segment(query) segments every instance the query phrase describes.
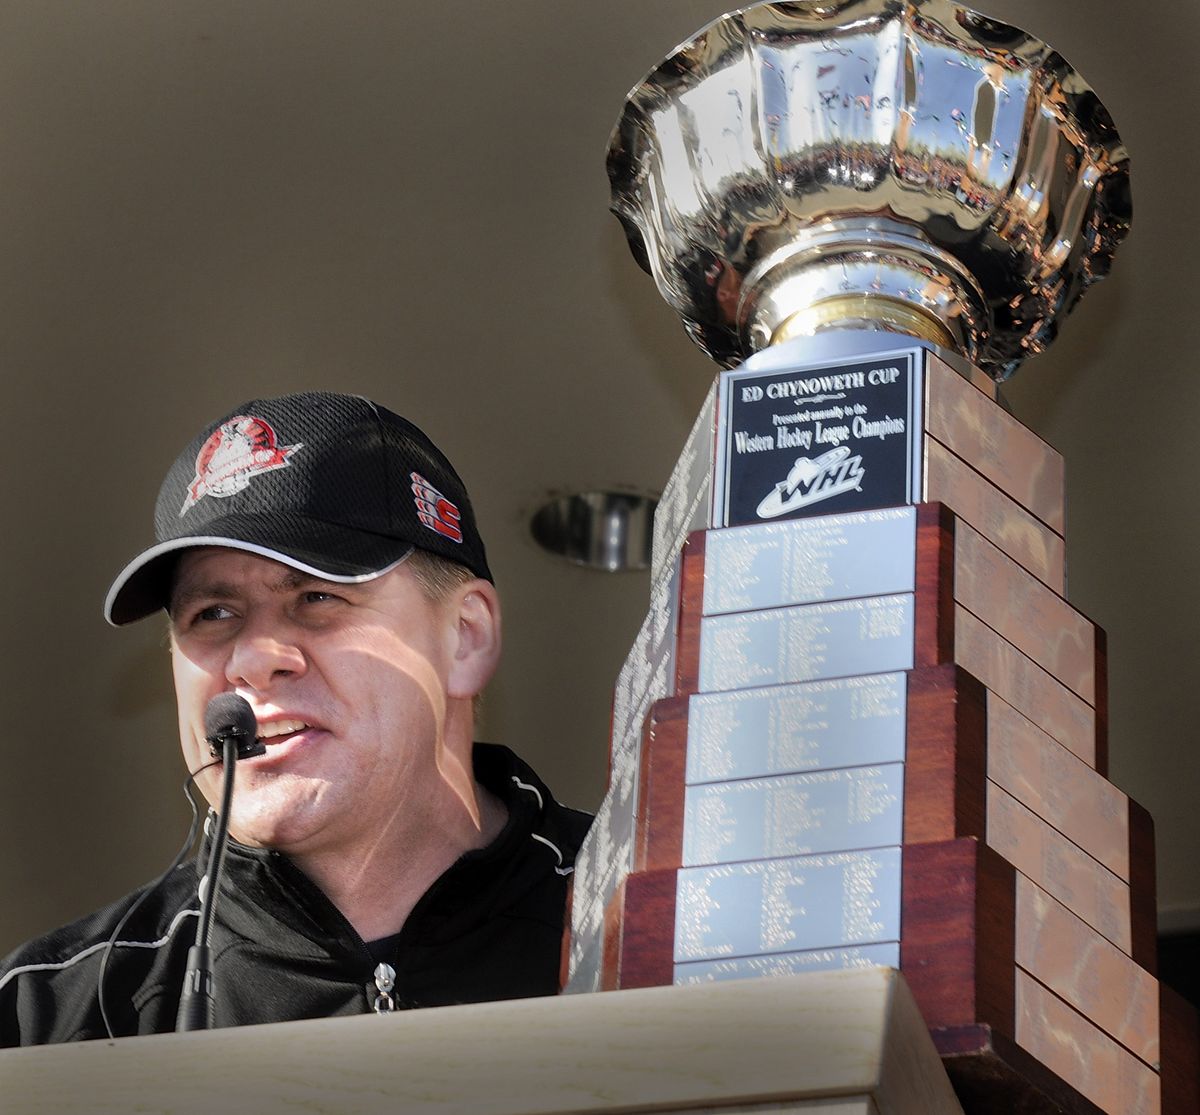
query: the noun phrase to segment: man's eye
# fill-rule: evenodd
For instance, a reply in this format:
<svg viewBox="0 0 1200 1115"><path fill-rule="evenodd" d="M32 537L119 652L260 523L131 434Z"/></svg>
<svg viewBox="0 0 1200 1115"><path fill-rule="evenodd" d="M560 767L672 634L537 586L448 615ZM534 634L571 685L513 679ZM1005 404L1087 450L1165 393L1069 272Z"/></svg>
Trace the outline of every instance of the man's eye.
<svg viewBox="0 0 1200 1115"><path fill-rule="evenodd" d="M192 623L217 621L233 617L233 613L228 607L218 604L214 604L198 610L192 618Z"/></svg>
<svg viewBox="0 0 1200 1115"><path fill-rule="evenodd" d="M310 590L302 593L302 601L305 603L318 603L335 600L338 598L329 592L318 590Z"/></svg>

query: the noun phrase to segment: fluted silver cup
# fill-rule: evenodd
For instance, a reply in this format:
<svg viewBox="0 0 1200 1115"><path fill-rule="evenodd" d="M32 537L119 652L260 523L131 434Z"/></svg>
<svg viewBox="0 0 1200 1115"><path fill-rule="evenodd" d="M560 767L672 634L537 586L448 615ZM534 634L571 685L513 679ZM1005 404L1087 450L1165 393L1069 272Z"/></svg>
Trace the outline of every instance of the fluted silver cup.
<svg viewBox="0 0 1200 1115"><path fill-rule="evenodd" d="M946 0L802 0L755 5L717 20L677 49L630 92L607 154L614 203L634 252L698 345L722 366L733 366L763 346L836 327L882 329L918 336L952 349L1000 381L1053 339L1060 319L1104 273L1131 220L1128 158L1109 115L1089 85L1056 51L1027 33Z"/></svg>

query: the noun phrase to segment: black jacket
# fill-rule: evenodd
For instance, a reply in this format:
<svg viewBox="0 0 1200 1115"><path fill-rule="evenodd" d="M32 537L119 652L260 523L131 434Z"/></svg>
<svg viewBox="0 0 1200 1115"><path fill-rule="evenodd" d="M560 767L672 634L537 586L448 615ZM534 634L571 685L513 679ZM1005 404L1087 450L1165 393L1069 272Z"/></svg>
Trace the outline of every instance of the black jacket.
<svg viewBox="0 0 1200 1115"><path fill-rule="evenodd" d="M504 747L475 746L476 778L508 805L509 821L491 846L462 856L421 898L383 956L376 957L323 892L282 854L229 843L213 933L216 1025L225 1026L364 1013L376 1008L380 992L376 977L380 959L396 971L391 997L396 1009L553 994L557 991L567 883L590 817L559 805L530 768ZM111 931L138 893L21 947L0 963L0 1047L105 1037L96 995L99 964ZM105 976L105 1002L116 1036L173 1031L187 951L195 938L198 870L195 859L178 869L142 906L123 930Z"/></svg>

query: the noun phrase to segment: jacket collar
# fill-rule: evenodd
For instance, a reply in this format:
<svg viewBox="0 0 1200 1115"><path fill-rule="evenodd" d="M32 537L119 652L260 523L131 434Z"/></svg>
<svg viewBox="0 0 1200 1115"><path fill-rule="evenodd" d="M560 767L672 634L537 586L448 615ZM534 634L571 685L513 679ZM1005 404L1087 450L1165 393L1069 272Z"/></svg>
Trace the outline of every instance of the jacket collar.
<svg viewBox="0 0 1200 1115"><path fill-rule="evenodd" d="M544 856L531 857L532 834L539 829L551 797L547 788L526 764L506 747L476 743L472 757L476 779L506 805L509 817L503 829L488 846L466 853L435 882L415 906L404 927L403 937L412 943L461 935L515 898L545 872ZM315 951L335 955L349 952L361 959L366 951L359 935L324 893L285 855L277 851L248 847L230 839L227 845L217 917L220 924L249 941L269 941L274 951L308 957ZM209 841L207 834L195 865L199 874L207 863Z"/></svg>

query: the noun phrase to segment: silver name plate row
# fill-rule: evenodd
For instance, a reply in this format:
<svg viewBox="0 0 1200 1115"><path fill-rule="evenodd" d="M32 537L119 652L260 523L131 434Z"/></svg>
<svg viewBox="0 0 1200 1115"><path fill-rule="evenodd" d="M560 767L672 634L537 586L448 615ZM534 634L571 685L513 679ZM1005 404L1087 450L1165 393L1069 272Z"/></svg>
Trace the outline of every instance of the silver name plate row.
<svg viewBox="0 0 1200 1115"><path fill-rule="evenodd" d="M708 692L911 669L914 661L914 595L908 593L702 618L699 651L699 692Z"/></svg>
<svg viewBox="0 0 1200 1115"><path fill-rule="evenodd" d="M687 787L685 795L683 834L683 866L694 866L896 845L902 843L904 771L902 762L880 767L863 767Z"/></svg>
<svg viewBox="0 0 1200 1115"><path fill-rule="evenodd" d="M915 590L916 508L906 507L762 524L710 531L705 538L703 613L711 615L825 601L911 592Z"/></svg>
<svg viewBox="0 0 1200 1115"><path fill-rule="evenodd" d="M899 940L900 912L901 848L889 848L708 867L680 868L677 877L674 954L675 963L839 947Z"/></svg>
<svg viewBox="0 0 1200 1115"><path fill-rule="evenodd" d="M903 761L905 753L906 677L901 672L726 692L694 695L689 698L686 782L692 784Z"/></svg>
<svg viewBox="0 0 1200 1115"><path fill-rule="evenodd" d="M675 985L695 984L725 980L784 976L808 972L878 966L898 968L900 963L899 941L831 949L819 949L801 952L745 957L713 961L698 961L674 965L673 980Z"/></svg>

